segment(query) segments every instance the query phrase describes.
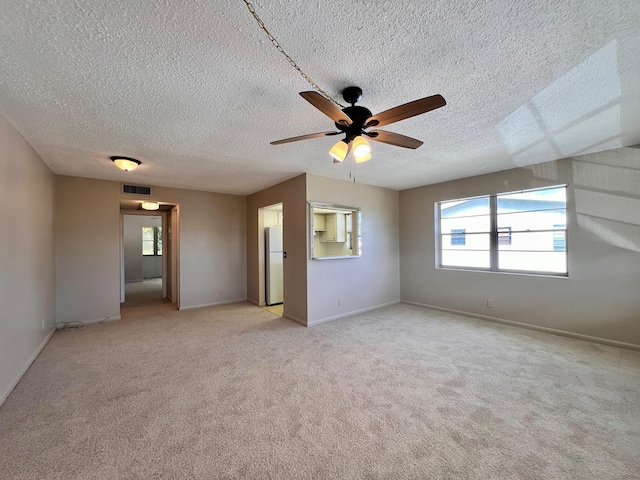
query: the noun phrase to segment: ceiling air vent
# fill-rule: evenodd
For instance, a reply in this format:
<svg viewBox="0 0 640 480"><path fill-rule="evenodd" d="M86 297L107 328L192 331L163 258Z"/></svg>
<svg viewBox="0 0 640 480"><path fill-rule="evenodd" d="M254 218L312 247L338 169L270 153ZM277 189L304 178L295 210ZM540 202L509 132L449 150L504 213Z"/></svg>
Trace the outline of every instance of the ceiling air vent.
<svg viewBox="0 0 640 480"><path fill-rule="evenodd" d="M145 195L151 195L151 187L146 186L142 186L130 185L122 184L124 194Z"/></svg>

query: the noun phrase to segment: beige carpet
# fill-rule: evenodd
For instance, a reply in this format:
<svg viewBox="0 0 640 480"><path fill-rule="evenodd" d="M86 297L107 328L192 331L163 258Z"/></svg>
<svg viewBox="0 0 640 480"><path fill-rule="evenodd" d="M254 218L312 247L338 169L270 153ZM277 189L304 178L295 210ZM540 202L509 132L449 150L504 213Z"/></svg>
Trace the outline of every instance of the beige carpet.
<svg viewBox="0 0 640 480"><path fill-rule="evenodd" d="M125 302L121 305L124 307L134 307L152 305L156 305L162 303L170 303L170 300L162 298L162 278L155 278L151 279L146 279L140 282L135 282L125 283Z"/></svg>
<svg viewBox="0 0 640 480"><path fill-rule="evenodd" d="M399 305L307 329L247 303L190 311L139 309L136 318L101 324L78 331L57 333L0 409L0 477L10 479L248 478L253 479L406 479L632 479L640 476L640 353L500 325L406 305Z"/></svg>

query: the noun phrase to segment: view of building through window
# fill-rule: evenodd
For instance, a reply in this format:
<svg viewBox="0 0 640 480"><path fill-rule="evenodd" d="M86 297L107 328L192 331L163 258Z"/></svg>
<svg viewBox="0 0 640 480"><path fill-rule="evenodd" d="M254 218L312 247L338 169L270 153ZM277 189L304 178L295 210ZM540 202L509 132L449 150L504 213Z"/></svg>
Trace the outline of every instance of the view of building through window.
<svg viewBox="0 0 640 480"><path fill-rule="evenodd" d="M438 230L438 267L448 267L531 273L567 274L566 229L566 185L547 188L439 202L435 211L439 214L435 225Z"/></svg>

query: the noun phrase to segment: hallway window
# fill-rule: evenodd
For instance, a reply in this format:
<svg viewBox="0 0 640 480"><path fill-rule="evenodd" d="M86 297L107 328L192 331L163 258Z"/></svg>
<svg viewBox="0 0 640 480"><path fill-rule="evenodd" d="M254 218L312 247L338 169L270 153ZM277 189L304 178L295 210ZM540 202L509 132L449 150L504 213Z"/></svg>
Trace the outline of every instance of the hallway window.
<svg viewBox="0 0 640 480"><path fill-rule="evenodd" d="M143 255L148 256L162 256L162 227L142 227L142 243Z"/></svg>

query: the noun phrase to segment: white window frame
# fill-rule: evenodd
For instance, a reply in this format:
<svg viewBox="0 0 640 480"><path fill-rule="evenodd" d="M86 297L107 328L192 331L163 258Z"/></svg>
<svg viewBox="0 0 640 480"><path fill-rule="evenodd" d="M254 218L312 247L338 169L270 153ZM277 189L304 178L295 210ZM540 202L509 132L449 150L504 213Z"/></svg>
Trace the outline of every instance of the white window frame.
<svg viewBox="0 0 640 480"><path fill-rule="evenodd" d="M553 272L506 269L498 267L499 243L498 237L500 233L507 233L498 228L497 198L501 196L514 194L563 188L568 192L568 184L551 186L490 194L457 199L444 200L434 203L435 262L436 269L457 270L466 270L509 274L539 276L569 277L568 252L568 237L566 219L563 228L555 228L551 230L538 229L532 230L514 230L509 227L509 239L513 233L543 232L551 231L555 234L564 233L564 248L566 267L565 272ZM489 234L490 243L489 247L490 267L486 268L469 266L454 266L442 264L443 249L445 242L443 238L452 236L451 232L441 232L441 205L454 201L465 201L484 198L489 199L489 214L490 230L486 232L478 232L478 234ZM565 194L565 218L566 216L567 201Z"/></svg>

